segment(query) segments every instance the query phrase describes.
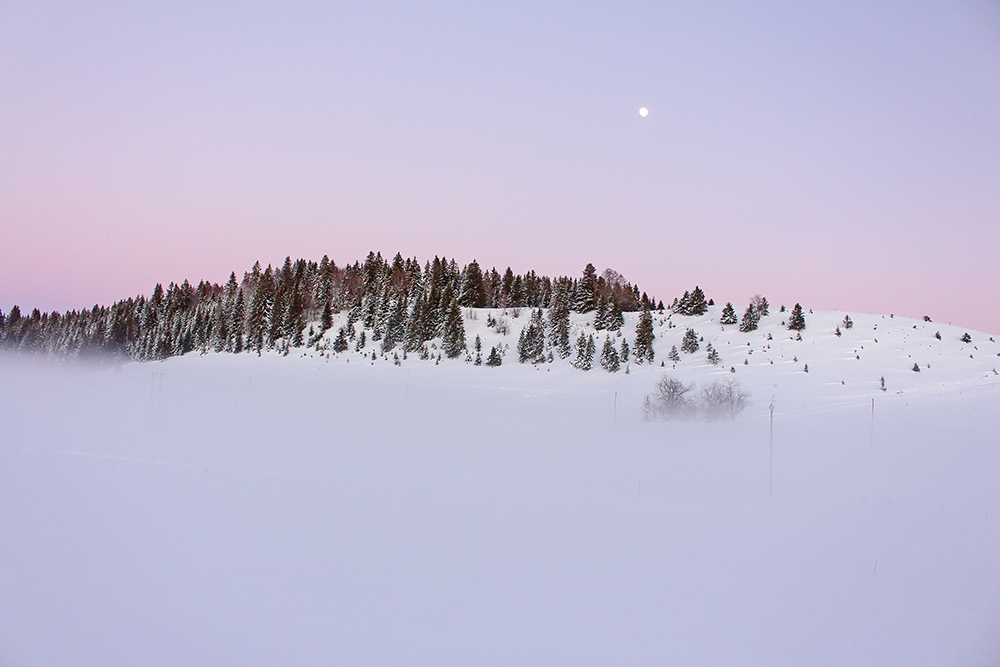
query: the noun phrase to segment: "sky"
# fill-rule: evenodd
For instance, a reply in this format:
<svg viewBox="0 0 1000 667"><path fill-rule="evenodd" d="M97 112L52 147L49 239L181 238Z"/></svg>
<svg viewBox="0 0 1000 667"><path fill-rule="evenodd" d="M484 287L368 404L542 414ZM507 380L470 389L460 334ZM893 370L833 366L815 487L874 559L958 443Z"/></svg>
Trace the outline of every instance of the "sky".
<svg viewBox="0 0 1000 667"><path fill-rule="evenodd" d="M776 304L921 317L1000 334L1000 4L983 1L683 3L480 3L24 2L0 0L0 308L77 309L149 292L157 282L213 280L289 257L354 262L372 250L427 259L436 255L550 275L579 275L586 263L613 268L665 302L698 284L716 301L743 304L757 292Z"/></svg>

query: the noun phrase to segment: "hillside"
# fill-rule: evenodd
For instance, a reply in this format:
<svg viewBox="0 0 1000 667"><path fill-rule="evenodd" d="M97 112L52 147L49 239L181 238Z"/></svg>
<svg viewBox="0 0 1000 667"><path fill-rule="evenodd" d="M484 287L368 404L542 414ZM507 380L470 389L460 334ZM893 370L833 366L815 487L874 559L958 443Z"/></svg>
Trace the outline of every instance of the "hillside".
<svg viewBox="0 0 1000 667"><path fill-rule="evenodd" d="M390 346L353 308L301 320L302 343L279 336L254 351L229 352L206 346L139 362L117 354L92 364L54 354L0 353L0 664L552 665L683 664L795 666L805 664L941 665L998 664L1000 601L1000 447L1000 346L986 333L887 315L804 310L804 329L789 330L790 313L773 307L750 332L722 322L723 306L707 304L697 316L657 309L626 312L607 329L609 308L581 312L549 307L449 307L467 344L450 348L445 332ZM643 421L643 399L665 373L701 387L715 380L735 380L751 396L748 406L733 422ZM580 338L595 340L590 371L577 359ZM606 338L620 358L616 373L600 365ZM686 336L699 350L680 352ZM486 365L492 349L501 365Z"/></svg>

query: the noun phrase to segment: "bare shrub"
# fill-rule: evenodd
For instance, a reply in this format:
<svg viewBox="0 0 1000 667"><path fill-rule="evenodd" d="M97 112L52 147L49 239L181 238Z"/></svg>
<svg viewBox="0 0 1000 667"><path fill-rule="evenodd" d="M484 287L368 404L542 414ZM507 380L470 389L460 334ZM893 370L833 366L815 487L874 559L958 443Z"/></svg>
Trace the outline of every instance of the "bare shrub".
<svg viewBox="0 0 1000 667"><path fill-rule="evenodd" d="M655 386L652 396L646 395L643 406L644 415L647 420L655 418L664 419L676 419L688 416L691 412L692 404L686 394L694 389L694 385L686 385L675 377L668 375L663 375Z"/></svg>
<svg viewBox="0 0 1000 667"><path fill-rule="evenodd" d="M688 396L695 388L694 384L688 385L671 375L664 375L658 380L653 393L645 396L642 408L645 420L660 419L670 420L700 417L710 421L733 420L745 408L749 401L749 393L742 390L739 382L734 379L712 381L703 387L694 400Z"/></svg>
<svg viewBox="0 0 1000 667"><path fill-rule="evenodd" d="M739 382L733 379L728 379L723 381L713 381L703 387L700 393L699 400L702 415L709 421L732 420L747 406L749 394L741 389Z"/></svg>

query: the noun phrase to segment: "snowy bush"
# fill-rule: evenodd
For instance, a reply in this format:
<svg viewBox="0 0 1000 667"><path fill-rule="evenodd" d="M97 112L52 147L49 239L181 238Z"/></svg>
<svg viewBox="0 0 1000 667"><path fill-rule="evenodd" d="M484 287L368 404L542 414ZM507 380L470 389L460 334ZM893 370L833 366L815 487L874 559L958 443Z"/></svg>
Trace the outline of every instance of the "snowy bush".
<svg viewBox="0 0 1000 667"><path fill-rule="evenodd" d="M705 385L693 400L689 395L695 388L695 384L687 385L671 375L665 375L657 382L653 393L645 396L643 404L643 415L646 420L659 419L671 420L676 419L703 418L709 421L732 420L745 408L749 401L749 393L744 391L737 380L732 379L712 381Z"/></svg>

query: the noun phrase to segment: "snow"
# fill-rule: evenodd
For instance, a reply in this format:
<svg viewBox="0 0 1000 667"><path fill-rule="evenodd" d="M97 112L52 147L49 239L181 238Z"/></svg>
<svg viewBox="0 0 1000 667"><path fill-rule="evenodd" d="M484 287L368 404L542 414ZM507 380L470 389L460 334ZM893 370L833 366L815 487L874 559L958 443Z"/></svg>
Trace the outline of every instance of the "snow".
<svg viewBox="0 0 1000 667"><path fill-rule="evenodd" d="M465 321L469 343L481 334L484 358L498 341L511 345L501 368L476 367L463 360L369 359L359 353L209 354L109 367L2 355L0 364L0 665L441 665L445 664L980 665L1000 663L1000 416L999 346L979 331L967 345L959 328L889 316L850 313L855 327L833 334L845 313L806 313L807 328L797 342L775 310L749 335L718 324L718 306L702 317L657 317L656 363L617 372L576 370L564 359L536 367L516 363L516 340L530 313L523 309L505 337L487 329L485 310ZM640 401L664 371L694 383L734 377L753 395L750 407L734 423L642 422ZM704 338L699 353L659 366L689 326ZM719 350L724 365L713 368L704 357L708 341ZM625 315L630 346L636 315ZM588 316L573 315L574 329L583 329ZM774 403L773 451L769 406Z"/></svg>

